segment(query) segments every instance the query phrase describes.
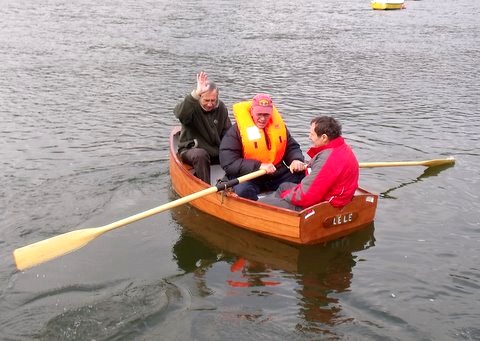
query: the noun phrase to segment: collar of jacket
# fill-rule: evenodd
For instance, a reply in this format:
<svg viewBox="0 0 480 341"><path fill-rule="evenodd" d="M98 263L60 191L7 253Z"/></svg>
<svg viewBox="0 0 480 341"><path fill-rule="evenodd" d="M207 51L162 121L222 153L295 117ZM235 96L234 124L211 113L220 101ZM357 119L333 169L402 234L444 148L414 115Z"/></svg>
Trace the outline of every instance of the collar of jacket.
<svg viewBox="0 0 480 341"><path fill-rule="evenodd" d="M319 147L312 147L307 151L307 155L308 155L312 158L320 152L327 149L334 148L335 148L345 143L343 137L340 136L332 140L327 144Z"/></svg>

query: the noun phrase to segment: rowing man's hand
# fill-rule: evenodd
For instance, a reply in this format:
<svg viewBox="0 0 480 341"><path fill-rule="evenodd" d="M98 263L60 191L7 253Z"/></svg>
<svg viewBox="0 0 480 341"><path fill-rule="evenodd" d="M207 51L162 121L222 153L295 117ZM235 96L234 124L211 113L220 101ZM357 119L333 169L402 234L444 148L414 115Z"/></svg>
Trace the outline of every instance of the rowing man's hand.
<svg viewBox="0 0 480 341"><path fill-rule="evenodd" d="M266 174L271 174L275 172L276 170L276 168L273 164L269 163L262 163L260 167L260 169L264 169L266 172Z"/></svg>
<svg viewBox="0 0 480 341"><path fill-rule="evenodd" d="M291 173L304 171L306 168L306 166L304 162L297 160L293 160L289 167Z"/></svg>

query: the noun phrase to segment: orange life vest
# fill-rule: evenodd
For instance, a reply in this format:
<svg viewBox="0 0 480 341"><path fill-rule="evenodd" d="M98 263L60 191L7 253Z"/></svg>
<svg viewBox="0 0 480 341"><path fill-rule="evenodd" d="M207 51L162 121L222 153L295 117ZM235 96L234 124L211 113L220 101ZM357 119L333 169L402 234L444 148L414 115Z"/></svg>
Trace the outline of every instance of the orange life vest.
<svg viewBox="0 0 480 341"><path fill-rule="evenodd" d="M271 163L275 165L281 162L285 153L287 142L286 126L281 116L274 105L270 121L264 129L257 128L250 113L250 109L252 105L252 100L233 104L233 111L242 141L244 158L249 159L256 159L263 163Z"/></svg>

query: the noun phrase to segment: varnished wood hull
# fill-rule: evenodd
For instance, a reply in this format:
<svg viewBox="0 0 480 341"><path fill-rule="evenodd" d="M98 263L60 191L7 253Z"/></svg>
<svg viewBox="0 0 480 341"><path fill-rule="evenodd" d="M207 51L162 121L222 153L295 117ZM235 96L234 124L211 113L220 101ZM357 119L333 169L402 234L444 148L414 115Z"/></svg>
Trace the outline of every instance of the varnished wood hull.
<svg viewBox="0 0 480 341"><path fill-rule="evenodd" d="M325 202L311 207L299 212L276 207L234 196L224 192L213 193L189 202L191 205L202 211L239 227L272 237L297 244L312 244L340 238L364 227L374 220L378 199L378 195L360 189L350 204L340 209L335 208ZM170 159L169 163L171 180L174 191L182 197L211 187L194 176L188 168L178 159L176 149L176 139L178 135L179 128L174 128L170 136Z"/></svg>

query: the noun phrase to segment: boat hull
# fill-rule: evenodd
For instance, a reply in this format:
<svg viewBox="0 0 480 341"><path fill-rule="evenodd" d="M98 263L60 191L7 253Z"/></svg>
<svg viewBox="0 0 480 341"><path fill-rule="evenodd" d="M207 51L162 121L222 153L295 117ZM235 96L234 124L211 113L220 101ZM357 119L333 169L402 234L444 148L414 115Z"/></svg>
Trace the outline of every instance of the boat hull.
<svg viewBox="0 0 480 341"><path fill-rule="evenodd" d="M269 205L239 197L228 191L216 192L191 201L190 204L200 210L236 226L258 233L297 244L312 244L340 238L364 227L374 220L378 199L378 195L359 189L351 202L341 209L335 208L326 202L321 203L298 212ZM179 126L172 130L170 137L170 151L169 164L171 180L173 189L178 195L183 197L204 190L210 186L194 176L190 168L180 161L177 154L176 142L178 138Z"/></svg>

